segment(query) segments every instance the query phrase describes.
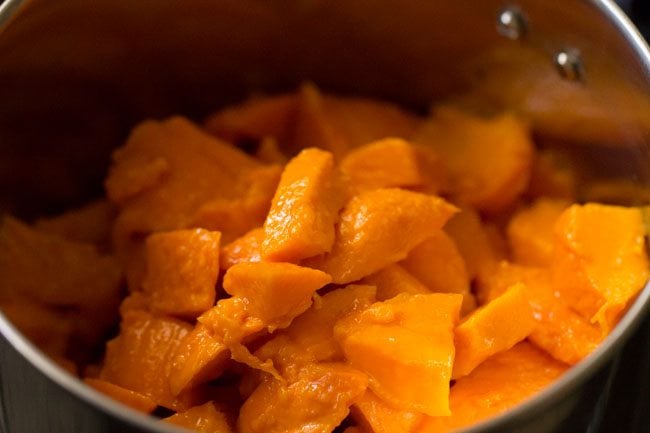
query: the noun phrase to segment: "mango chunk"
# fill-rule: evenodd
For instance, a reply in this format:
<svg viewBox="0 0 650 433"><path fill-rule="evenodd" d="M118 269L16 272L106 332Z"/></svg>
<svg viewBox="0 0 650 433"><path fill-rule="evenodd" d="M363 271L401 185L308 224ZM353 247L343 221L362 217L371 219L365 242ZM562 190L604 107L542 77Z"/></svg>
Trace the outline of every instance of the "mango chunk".
<svg viewBox="0 0 650 433"><path fill-rule="evenodd" d="M355 402L351 410L352 417L369 432L378 433L412 433L422 421L424 417L421 413L396 409L392 407L380 399L372 391L368 390Z"/></svg>
<svg viewBox="0 0 650 433"><path fill-rule="evenodd" d="M195 317L212 307L216 297L216 284L219 271L219 249L221 234L202 229L193 229L157 233L149 236L146 242L147 256L147 273L143 283L143 291L149 297L151 309L164 314L189 317Z"/></svg>
<svg viewBox="0 0 650 433"><path fill-rule="evenodd" d="M267 137L272 137L282 143L289 142L293 131L292 125L295 121L297 106L297 98L295 94L284 94L275 96L252 98L238 105L228 107L218 111L207 118L204 124L205 129L212 134L227 141L235 143L241 140L261 140Z"/></svg>
<svg viewBox="0 0 650 433"><path fill-rule="evenodd" d="M257 262L261 261L261 246L265 237L265 233L264 228L260 227L252 230L223 247L220 254L220 265L221 269L226 270L237 263L246 262Z"/></svg>
<svg viewBox="0 0 650 433"><path fill-rule="evenodd" d="M171 366L169 373L169 385L171 393L175 396L190 388L218 377L228 365L230 353L227 347L219 338L215 337L205 325L198 323L193 330L186 335L180 342L172 357Z"/></svg>
<svg viewBox="0 0 650 433"><path fill-rule="evenodd" d="M366 391L367 377L357 370L341 364L332 363L308 364L300 372L298 377L288 382L281 381L267 376L246 401L241 408L237 425L239 433L274 433L297 432L329 433L348 415L351 404Z"/></svg>
<svg viewBox="0 0 650 433"><path fill-rule="evenodd" d="M556 251L552 265L553 285L570 306L586 318L599 324L604 333L608 333L617 322L627 305L644 286L648 280L649 270L645 239L645 228L640 209L593 204L573 205L562 214L555 225L556 241Z"/></svg>
<svg viewBox="0 0 650 433"><path fill-rule="evenodd" d="M507 262L502 262L490 280L489 287L490 299L494 299L506 291L511 285L523 283L526 297L534 311L534 315L537 325L529 336L530 341L559 361L573 366L592 352L604 337L598 326L592 324L569 307L563 299L557 297L551 281L550 273L547 269L515 265Z"/></svg>
<svg viewBox="0 0 650 433"><path fill-rule="evenodd" d="M349 150L386 137L396 137L408 139L413 135L420 122L418 118L407 113L393 105L362 98L347 98L321 95L318 89L312 84L306 84L301 87L298 98L298 103L294 141L294 148L317 147L332 152L338 160Z"/></svg>
<svg viewBox="0 0 650 433"><path fill-rule="evenodd" d="M221 200L241 201L256 184L251 181L250 172L263 167L259 162L232 146L209 135L184 118L173 117L164 121L146 121L135 128L124 146L113 153L113 161L105 184L109 199L120 208L113 232L113 243L119 258L127 267L140 239L153 232L196 227L202 213L197 214L206 203ZM132 178L150 170L149 166L161 167L138 185ZM250 226L239 227L240 233L235 233L234 238L262 223L247 217L241 219L249 221ZM209 229L221 231L225 239L230 238L229 227L215 227L212 219ZM130 287L134 290L140 290L137 279L130 281Z"/></svg>
<svg viewBox="0 0 650 433"><path fill-rule="evenodd" d="M519 404L545 387L562 375L568 369L565 365L554 360L528 343L522 342L510 349L495 355L484 362L468 376L459 379L451 389L450 396L451 417L428 417L416 431L420 433L435 433L450 432L465 426L468 426L501 413Z"/></svg>
<svg viewBox="0 0 650 433"><path fill-rule="evenodd" d="M375 294L376 290L373 286L363 285L350 285L343 288L334 290L324 295L303 314L295 318L285 332L293 341L319 361L342 359L342 353L333 336L333 328L338 320L363 309L375 302Z"/></svg>
<svg viewBox="0 0 650 433"><path fill-rule="evenodd" d="M400 138L386 138L365 145L349 152L340 163L340 169L353 189L359 191L381 188L401 187L426 188L429 193L435 193L441 190L446 174L443 164L439 157L430 149L414 145Z"/></svg>
<svg viewBox="0 0 650 433"><path fill-rule="evenodd" d="M163 419L163 421L178 426L200 433L231 433L233 432L224 413L216 407L214 403L209 402L202 405L193 407L187 410Z"/></svg>
<svg viewBox="0 0 650 433"><path fill-rule="evenodd" d="M354 196L342 210L336 233L336 239L330 254L304 262L330 274L334 283L343 284L358 280L379 270L390 264L403 260L414 247L437 232L456 211L456 208L441 198L399 189L377 189Z"/></svg>
<svg viewBox="0 0 650 433"><path fill-rule="evenodd" d="M403 268L425 285L431 292L446 293L458 293L463 295L463 312L471 311L475 306L475 301L470 291L470 283L464 260L454 242L444 231L438 230L431 236L411 250L406 258L399 263Z"/></svg>
<svg viewBox="0 0 650 433"><path fill-rule="evenodd" d="M155 402L144 394L129 390L103 380L87 378L83 381L96 390L104 394L137 411L145 413L150 413L158 406Z"/></svg>
<svg viewBox="0 0 650 433"><path fill-rule="evenodd" d="M267 260L276 261L297 262L302 259L329 252L334 241L334 226L340 209L343 204L343 196L331 153L313 148L304 150L288 163L283 173L266 220L264 224L265 238L262 244L262 257Z"/></svg>
<svg viewBox="0 0 650 433"><path fill-rule="evenodd" d="M555 245L554 224L565 209L569 207L569 203L562 200L542 198L536 201L532 205L517 212L511 219L507 227L507 238L515 263L532 266L546 266L552 263Z"/></svg>
<svg viewBox="0 0 650 433"><path fill-rule="evenodd" d="M179 410L186 408L188 402L184 399L173 396L169 388L168 381L172 360L176 350L182 340L191 330L191 325L174 319L157 316L144 311L133 310L125 313L120 326L120 332L118 336L107 343L105 361L99 378L130 390L143 394L153 400L157 404L170 409Z"/></svg>
<svg viewBox="0 0 650 433"><path fill-rule="evenodd" d="M329 283L331 279L328 275L321 271L287 263L261 263L240 263L231 267L224 276L223 286L225 291L232 296L246 299L247 313L262 320L272 333L274 329L287 327L295 317L307 310L311 304L314 292Z"/></svg>
<svg viewBox="0 0 650 433"><path fill-rule="evenodd" d="M75 328L74 317L55 310L39 303L25 299L9 299L0 301L0 309L10 322L33 343L45 352L51 355L63 356L67 351Z"/></svg>
<svg viewBox="0 0 650 433"><path fill-rule="evenodd" d="M474 279L478 284L476 295L478 304L482 306L488 299L487 294L483 292L481 285L490 278L497 268L500 261L506 258L499 249L494 246L490 239L487 228L482 222L477 212L471 208L464 208L450 219L443 229L453 240L464 261L470 279Z"/></svg>
<svg viewBox="0 0 650 433"><path fill-rule="evenodd" d="M428 288L399 264L391 264L377 272L362 279L363 284L372 285L376 287L377 301L384 301L393 298L401 293L414 294L426 294L431 292Z"/></svg>
<svg viewBox="0 0 650 433"><path fill-rule="evenodd" d="M278 165L271 165L252 170L240 180L240 187L246 191L241 197L235 199L225 198L217 198L207 201L199 206L189 225L193 227L199 227L214 231L221 231L224 242L229 242L244 234L254 228L263 224L271 206L271 202L279 182L282 171L282 167Z"/></svg>
<svg viewBox="0 0 650 433"><path fill-rule="evenodd" d="M474 206L482 211L495 213L507 207L525 191L530 177L534 149L527 125L512 114L505 114L489 119L482 119L449 107L440 107L435 110L431 119L426 122L414 138L414 142L429 146L441 155L449 171L452 193L458 203Z"/></svg>
<svg viewBox="0 0 650 433"><path fill-rule="evenodd" d="M113 221L116 215L116 210L113 205L106 200L98 200L87 204L79 208L70 210L58 216L37 219L35 223L35 228L44 232L56 235L71 241L91 243L104 248L108 246L110 239L110 235Z"/></svg>
<svg viewBox="0 0 650 433"><path fill-rule="evenodd" d="M398 409L419 412L431 415L449 415L448 401L449 385L454 357L453 330L458 319L462 296L455 294L438 294L416 295L401 294L390 300L376 303L364 310L341 320L335 327L335 336L340 343L347 360L352 366L368 374L370 389L382 399Z"/></svg>
<svg viewBox="0 0 650 433"><path fill-rule="evenodd" d="M526 297L524 285L520 283L510 287L506 292L466 317L455 329L454 341L456 353L452 375L455 379L469 374L480 364L492 355L509 349L527 337L536 328L536 322L533 315L534 311Z"/></svg>
<svg viewBox="0 0 650 433"><path fill-rule="evenodd" d="M95 311L117 305L120 293L121 271L117 262L112 256L101 255L95 245L67 240L56 235L46 233L36 230L14 218L5 217L0 228L0 298L27 297L47 305L61 307L90 309Z"/></svg>

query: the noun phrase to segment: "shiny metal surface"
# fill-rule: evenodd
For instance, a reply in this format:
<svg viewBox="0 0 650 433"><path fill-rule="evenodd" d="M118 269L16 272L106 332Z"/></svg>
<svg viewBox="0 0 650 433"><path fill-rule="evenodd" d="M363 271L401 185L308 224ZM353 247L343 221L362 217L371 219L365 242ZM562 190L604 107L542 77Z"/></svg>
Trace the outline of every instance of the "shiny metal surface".
<svg viewBox="0 0 650 433"><path fill-rule="evenodd" d="M0 207L27 217L64 208L99 193L110 150L119 144L136 120L181 112L199 119L211 110L244 97L251 91L275 91L292 88L306 78L329 90L387 98L418 110L434 101L450 100L484 110L509 109L528 115L537 134L575 146L620 149L626 157L612 165L638 183L650 185L650 59L647 45L614 4L604 0L521 0L516 3L526 17L525 38L505 39L494 25L507 3L499 0L416 1L366 0L297 0L293 1L247 0L141 0L32 0L9 24L9 18L22 1L6 0L0 7L0 26L7 25L0 35ZM45 432L174 431L98 395L50 363L0 316L1 349L0 376L3 398L1 427L8 433ZM506 414L464 431L469 432L561 432L569 420L594 426L597 421L579 418L603 401L614 356L650 308L650 287L646 287L608 339L588 358L540 394ZM581 82L567 80L557 73L554 56L568 46L580 51L585 74ZM26 407L24 389L34 390Z"/></svg>

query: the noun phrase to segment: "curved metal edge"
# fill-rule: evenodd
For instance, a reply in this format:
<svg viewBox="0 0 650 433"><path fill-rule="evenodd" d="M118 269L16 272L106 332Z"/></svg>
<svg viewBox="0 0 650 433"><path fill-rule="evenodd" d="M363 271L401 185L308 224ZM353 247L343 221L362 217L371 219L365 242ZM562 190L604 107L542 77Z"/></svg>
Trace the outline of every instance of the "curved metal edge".
<svg viewBox="0 0 650 433"><path fill-rule="evenodd" d="M571 393L608 362L637 329L644 315L650 311L650 282L645 287L619 323L606 339L584 360L571 368L558 380L530 399L500 415L457 431L457 433L477 433L483 430L495 428L506 423L512 423L527 416L529 412L549 407L558 395ZM102 394L87 386L54 363L44 354L27 340L8 320L0 311L0 332L29 363L57 384L89 404L121 420L138 427L161 433L181 433L187 430L162 423L152 416L146 416ZM645 69L650 71L650 48L638 30L616 4L610 0L590 0L619 31L637 54ZM24 0L5 0L0 6L0 33L23 5L28 3Z"/></svg>
<svg viewBox="0 0 650 433"><path fill-rule="evenodd" d="M650 282L648 282L634 302L614 329L596 349L586 358L576 365L571 367L564 375L537 394L513 408L497 416L459 430L455 433L477 433L490 429L495 429L505 424L514 423L529 416L530 412L543 410L551 406L558 396L570 394L611 361L618 351L630 338L639 327L645 317L650 311ZM585 0L601 11L605 19L618 30L621 37L625 39L632 48L646 71L646 75L650 84L650 47L637 28L615 2L611 0Z"/></svg>
<svg viewBox="0 0 650 433"><path fill-rule="evenodd" d="M611 0L591 0L595 7L601 10L603 14L607 17L612 25L614 25L621 35L629 44L637 55L647 72L646 76L650 83L650 47L648 43L641 34L637 27L631 22L629 18L615 2Z"/></svg>
<svg viewBox="0 0 650 433"><path fill-rule="evenodd" d="M28 2L25 0L6 0L2 1L0 0L0 33L4 29L11 20L16 16L19 9Z"/></svg>
<svg viewBox="0 0 650 433"><path fill-rule="evenodd" d="M136 427L158 433L188 433L188 430L165 423L154 417L145 415L91 388L53 362L14 327L0 310L0 334L13 346L15 350L23 356L27 362L58 385L83 401L123 421Z"/></svg>

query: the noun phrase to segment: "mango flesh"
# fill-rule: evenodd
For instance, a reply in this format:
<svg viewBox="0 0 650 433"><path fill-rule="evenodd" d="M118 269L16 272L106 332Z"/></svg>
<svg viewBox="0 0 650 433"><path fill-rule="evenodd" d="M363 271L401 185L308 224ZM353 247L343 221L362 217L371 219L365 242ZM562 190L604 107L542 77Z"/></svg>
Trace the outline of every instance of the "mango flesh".
<svg viewBox="0 0 650 433"><path fill-rule="evenodd" d="M448 399L449 385L454 357L453 330L458 318L462 297L458 295L439 294L415 295L402 294L387 301L376 303L362 311L340 321L335 328L335 334L349 363L368 374L370 390L397 408L433 415L449 415Z"/></svg>
<svg viewBox="0 0 650 433"><path fill-rule="evenodd" d="M647 198L646 190L624 179L577 186L581 175L553 142L541 136L543 149L534 149L526 121L507 113L486 118L453 108L439 107L425 120L383 101L324 94L308 83L294 93L253 98L210 115L203 128L182 117L142 122L114 154L106 183L107 197L57 216L39 219L32 225L7 217L0 230L0 310L64 370L83 376L89 385L141 412L174 411L165 421L203 432L284 432L409 433L447 431L499 414L531 396L595 350L648 280L647 225L640 209L598 204L570 205L578 196L631 204Z"/></svg>
<svg viewBox="0 0 650 433"><path fill-rule="evenodd" d="M334 283L343 284L357 280L373 273L390 264L403 260L414 247L435 233L455 213L456 208L441 198L404 190L392 189L379 189L362 193L352 198L342 210L336 233L336 237L331 253L306 263L330 274ZM397 237L392 234L397 232L401 234Z"/></svg>

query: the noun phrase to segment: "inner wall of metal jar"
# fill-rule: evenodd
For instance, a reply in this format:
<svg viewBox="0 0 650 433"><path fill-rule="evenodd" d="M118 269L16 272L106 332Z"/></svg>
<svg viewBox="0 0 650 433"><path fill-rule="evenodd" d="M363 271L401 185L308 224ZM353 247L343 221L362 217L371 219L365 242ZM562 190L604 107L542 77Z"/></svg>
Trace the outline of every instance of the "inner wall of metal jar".
<svg viewBox="0 0 650 433"><path fill-rule="evenodd" d="M144 118L180 113L199 119L214 109L243 98L252 92L271 92L292 89L307 78L330 91L386 98L425 113L430 104L453 99L482 112L513 109L530 118L540 144L568 148L589 172L624 177L646 184L650 178L647 167L650 118L647 75L633 50L591 2L575 0L552 6L544 1L523 0L506 6L500 1L402 1L398 9L391 0L349 2L342 0L261 1L251 0L133 2L126 0L33 0L0 37L0 207L26 217L57 211L102 193L101 184L112 149L122 143L132 125Z"/></svg>

